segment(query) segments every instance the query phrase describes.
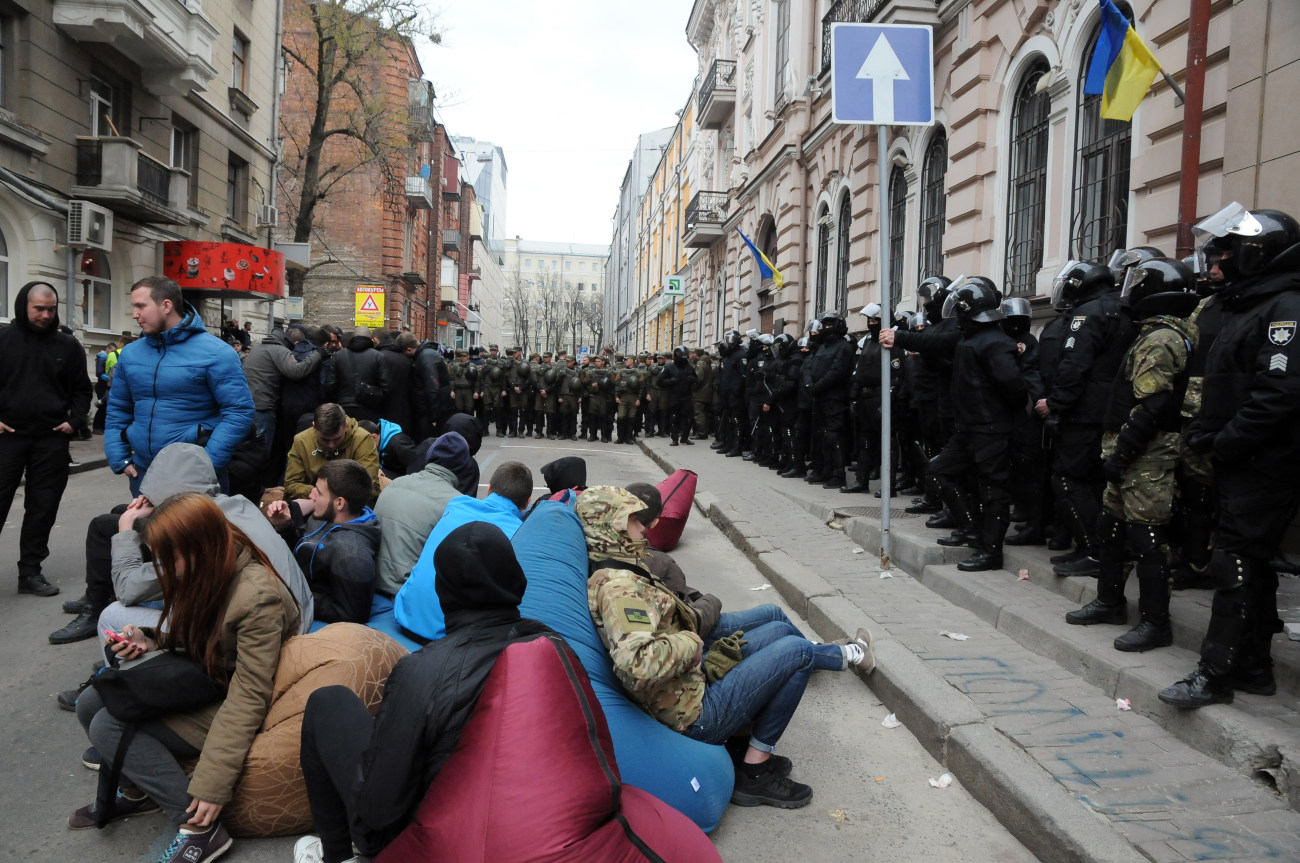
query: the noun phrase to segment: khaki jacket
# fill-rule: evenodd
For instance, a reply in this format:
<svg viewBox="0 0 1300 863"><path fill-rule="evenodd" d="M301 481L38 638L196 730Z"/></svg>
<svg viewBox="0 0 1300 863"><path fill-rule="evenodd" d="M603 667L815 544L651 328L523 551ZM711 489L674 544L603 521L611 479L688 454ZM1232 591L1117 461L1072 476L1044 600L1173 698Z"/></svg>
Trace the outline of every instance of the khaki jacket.
<svg viewBox="0 0 1300 863"><path fill-rule="evenodd" d="M285 500L294 500L307 498L321 468L329 459L319 450L315 429L310 427L294 437L288 457L285 475ZM347 433L337 458L351 459L359 462L373 478L371 501L378 497L380 490L378 481L379 459L374 441L366 431L357 427L356 420L350 417L347 420Z"/></svg>

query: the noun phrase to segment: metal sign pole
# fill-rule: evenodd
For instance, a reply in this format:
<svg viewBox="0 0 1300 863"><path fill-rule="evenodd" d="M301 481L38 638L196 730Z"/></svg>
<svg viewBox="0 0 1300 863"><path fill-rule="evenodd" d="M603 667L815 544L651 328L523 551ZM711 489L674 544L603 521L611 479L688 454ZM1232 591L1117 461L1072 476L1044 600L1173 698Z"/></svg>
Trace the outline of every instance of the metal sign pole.
<svg viewBox="0 0 1300 863"><path fill-rule="evenodd" d="M891 466L891 367L892 351L881 348L881 427L880 431L881 453L880 479L881 513L880 562L883 569L891 568L890 501L892 475ZM886 149L887 127L883 124L877 126L878 174L878 271L882 327L892 320L888 252L888 202L886 166Z"/></svg>

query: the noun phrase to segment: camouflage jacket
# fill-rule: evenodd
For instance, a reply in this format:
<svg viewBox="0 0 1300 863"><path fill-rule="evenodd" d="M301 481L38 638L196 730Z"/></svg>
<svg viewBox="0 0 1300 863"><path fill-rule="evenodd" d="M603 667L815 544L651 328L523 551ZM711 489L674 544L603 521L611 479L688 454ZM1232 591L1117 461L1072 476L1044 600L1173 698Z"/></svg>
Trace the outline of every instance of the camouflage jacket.
<svg viewBox="0 0 1300 863"><path fill-rule="evenodd" d="M622 399L640 400L645 391L646 380L644 375L638 368L620 368L614 375L615 384L614 389L615 395Z"/></svg>
<svg viewBox="0 0 1300 863"><path fill-rule="evenodd" d="M1123 379L1131 383L1133 397L1138 403L1157 394L1175 391L1180 377L1186 368L1191 351L1195 349L1198 337L1196 327L1187 319L1168 316L1155 316L1141 321L1138 334L1126 355L1122 371ZM1177 459L1180 434L1167 429L1157 434L1145 451L1134 461L1153 461L1164 462ZM1178 412L1182 405L1181 401L1171 407L1171 411Z"/></svg>
<svg viewBox="0 0 1300 863"><path fill-rule="evenodd" d="M695 661L704 643L691 627L695 614L673 592L655 579L644 566L645 541L633 542L627 535L628 516L644 508L644 503L624 489L598 485L583 491L574 508L584 527L590 563L594 568L587 585L589 610L618 677L631 698L658 721L681 733L700 716L705 692L705 677Z"/></svg>
<svg viewBox="0 0 1300 863"><path fill-rule="evenodd" d="M1189 376L1187 387L1182 406L1182 416L1191 419L1196 418L1200 412L1204 379L1203 375L1197 372ZM1188 320L1194 325L1211 304L1220 305L1221 301L1216 293L1202 299L1193 313ZM1221 315L1221 304L1218 309L1213 310L1208 314L1212 314L1216 311Z"/></svg>
<svg viewBox="0 0 1300 863"><path fill-rule="evenodd" d="M456 360L449 364L448 369L453 389L458 390L468 390L472 385L478 370L466 360Z"/></svg>

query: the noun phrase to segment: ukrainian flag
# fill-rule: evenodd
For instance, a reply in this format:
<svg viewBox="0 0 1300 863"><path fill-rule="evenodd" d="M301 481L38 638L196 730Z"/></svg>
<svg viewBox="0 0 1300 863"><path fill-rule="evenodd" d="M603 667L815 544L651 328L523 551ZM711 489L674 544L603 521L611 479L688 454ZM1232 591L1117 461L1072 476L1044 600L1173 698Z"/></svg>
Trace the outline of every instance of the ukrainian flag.
<svg viewBox="0 0 1300 863"><path fill-rule="evenodd" d="M761 280L771 280L778 291L783 288L784 280L783 276L772 261L767 258L737 226L736 230L754 255L759 267Z"/></svg>
<svg viewBox="0 0 1300 863"><path fill-rule="evenodd" d="M1131 122L1133 115L1162 67L1139 37L1129 22L1111 0L1100 0L1102 11L1102 25L1089 68L1084 90L1087 95L1101 95L1100 116L1105 119Z"/></svg>

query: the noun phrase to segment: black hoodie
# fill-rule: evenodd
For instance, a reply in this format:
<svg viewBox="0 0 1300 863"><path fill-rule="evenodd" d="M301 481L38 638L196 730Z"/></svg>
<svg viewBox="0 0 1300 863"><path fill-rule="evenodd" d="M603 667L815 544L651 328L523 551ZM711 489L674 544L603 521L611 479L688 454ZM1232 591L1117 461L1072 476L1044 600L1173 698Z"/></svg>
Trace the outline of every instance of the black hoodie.
<svg viewBox="0 0 1300 863"><path fill-rule="evenodd" d="M511 644L553 632L541 622L521 617L518 610L527 583L510 542L500 528L484 522L470 522L449 533L435 551L436 590L446 618L447 635L399 661L386 682L384 696L354 791L352 835L362 853L374 857L411 821L427 789L456 746L498 655Z"/></svg>
<svg viewBox="0 0 1300 863"><path fill-rule="evenodd" d="M47 434L64 422L69 422L74 429L84 422L90 406L92 388L83 348L74 337L60 331L57 313L48 330L38 330L29 322L27 314L28 296L33 286L44 282L30 282L17 293L11 325L0 331L0 420L20 434L33 435Z"/></svg>

